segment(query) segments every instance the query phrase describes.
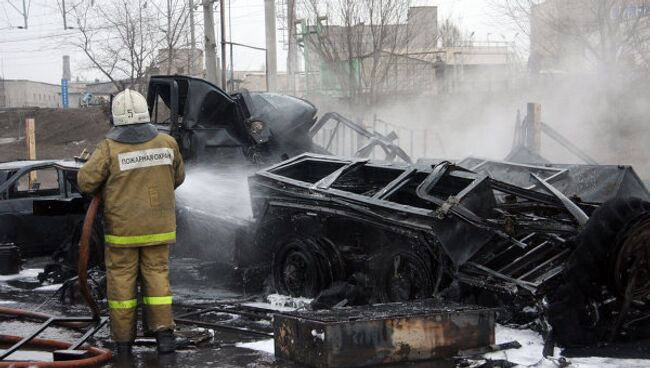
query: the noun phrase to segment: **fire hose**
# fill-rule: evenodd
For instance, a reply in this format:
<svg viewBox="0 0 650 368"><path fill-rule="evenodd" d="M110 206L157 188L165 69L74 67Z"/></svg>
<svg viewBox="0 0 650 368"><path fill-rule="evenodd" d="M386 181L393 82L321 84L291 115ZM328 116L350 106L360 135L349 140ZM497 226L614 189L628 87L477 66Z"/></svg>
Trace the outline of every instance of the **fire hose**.
<svg viewBox="0 0 650 368"><path fill-rule="evenodd" d="M99 320L100 316L100 308L93 296L88 285L88 275L87 271L90 254L90 239L97 212L102 200L101 194L97 193L93 197L91 201L84 220L80 241L79 248L78 269L79 285L81 293L86 303L90 307L94 319Z"/></svg>
<svg viewBox="0 0 650 368"><path fill-rule="evenodd" d="M112 355L110 351L90 346L85 349L93 355L89 358L65 361L56 361L52 362L42 361L0 361L0 368L39 367L77 367L96 366L111 359ZM67 349L73 344L57 340L35 338L31 340L29 345L38 347L60 349ZM0 343L14 344L20 341L23 337L6 335L0 335Z"/></svg>

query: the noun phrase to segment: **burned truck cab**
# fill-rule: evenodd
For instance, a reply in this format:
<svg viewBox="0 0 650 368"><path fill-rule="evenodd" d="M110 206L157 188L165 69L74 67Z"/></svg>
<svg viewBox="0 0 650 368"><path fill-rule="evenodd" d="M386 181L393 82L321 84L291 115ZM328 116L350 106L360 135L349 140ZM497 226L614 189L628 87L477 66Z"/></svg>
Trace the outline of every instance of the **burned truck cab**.
<svg viewBox="0 0 650 368"><path fill-rule="evenodd" d="M150 80L147 99L153 124L161 131L173 136L177 141L185 160L212 163L236 163L251 162L257 164L274 163L303 152L310 151L313 145L308 131L315 122L317 109L309 102L293 97L270 93L241 91L230 95L218 87L204 80L185 76L173 76L153 76Z"/></svg>

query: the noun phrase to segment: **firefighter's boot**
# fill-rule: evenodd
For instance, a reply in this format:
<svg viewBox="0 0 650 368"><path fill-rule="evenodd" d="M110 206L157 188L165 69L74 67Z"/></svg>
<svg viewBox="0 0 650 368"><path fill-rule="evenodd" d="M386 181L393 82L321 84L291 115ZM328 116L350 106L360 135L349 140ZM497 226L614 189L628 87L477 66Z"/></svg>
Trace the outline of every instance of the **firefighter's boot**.
<svg viewBox="0 0 650 368"><path fill-rule="evenodd" d="M176 348L176 341L172 330L166 330L157 332L156 333L157 349L158 353L163 354L171 353L175 352Z"/></svg>
<svg viewBox="0 0 650 368"><path fill-rule="evenodd" d="M132 343L130 343L118 342L117 344L116 342L115 350L118 357L122 358L128 356L132 355Z"/></svg>

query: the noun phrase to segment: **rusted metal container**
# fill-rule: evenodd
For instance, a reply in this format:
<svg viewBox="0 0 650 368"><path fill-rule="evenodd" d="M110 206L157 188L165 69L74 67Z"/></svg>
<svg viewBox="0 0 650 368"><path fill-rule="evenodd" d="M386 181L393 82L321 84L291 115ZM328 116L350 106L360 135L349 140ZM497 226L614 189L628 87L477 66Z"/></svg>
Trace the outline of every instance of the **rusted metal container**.
<svg viewBox="0 0 650 368"><path fill-rule="evenodd" d="M405 303L393 303L370 306L318 311L304 311L276 314L274 319L275 355L280 358L290 360L313 367L362 367L400 362L447 358L454 356L458 351L490 345L495 343L494 331L495 317L494 311L490 309L427 300Z"/></svg>

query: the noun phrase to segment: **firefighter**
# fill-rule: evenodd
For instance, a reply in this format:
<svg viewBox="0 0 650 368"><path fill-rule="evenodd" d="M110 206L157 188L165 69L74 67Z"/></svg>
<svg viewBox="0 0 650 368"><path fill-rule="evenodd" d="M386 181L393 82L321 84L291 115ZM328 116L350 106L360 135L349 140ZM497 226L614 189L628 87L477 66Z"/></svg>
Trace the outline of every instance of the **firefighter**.
<svg viewBox="0 0 650 368"><path fill-rule="evenodd" d="M118 355L129 354L136 335L136 312L137 300L136 281L139 276L147 331L156 335L158 353L175 352L177 340L173 332L175 327L172 315L172 296L168 279L169 245L176 240L175 203L174 190L184 181L185 175L183 161L176 141L168 135L158 133L157 129L151 124L146 100L140 93L127 89L115 96L112 103L112 114L113 126L78 173L79 188L86 193L102 192L104 204L105 242L106 246L105 257L112 338L116 344Z"/></svg>

